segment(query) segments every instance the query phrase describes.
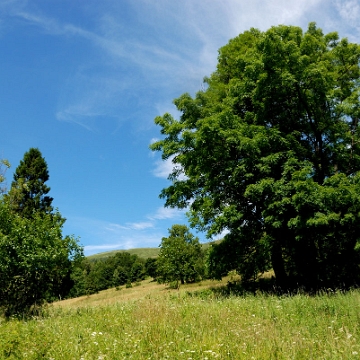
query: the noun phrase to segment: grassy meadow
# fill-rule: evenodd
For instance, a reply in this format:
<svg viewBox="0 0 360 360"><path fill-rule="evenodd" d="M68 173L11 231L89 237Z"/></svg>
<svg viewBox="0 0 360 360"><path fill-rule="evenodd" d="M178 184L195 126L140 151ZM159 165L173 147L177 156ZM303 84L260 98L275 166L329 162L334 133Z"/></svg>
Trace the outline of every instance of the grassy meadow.
<svg viewBox="0 0 360 360"><path fill-rule="evenodd" d="M29 320L0 320L0 359L75 359L79 360L96 359L284 359L360 359L360 291L312 297L302 295L277 297L264 295L223 296L209 288L223 286L221 282L205 282L201 284L185 285L179 290L171 290L148 279L133 288L110 289L94 295L54 303L47 308L43 316Z"/></svg>

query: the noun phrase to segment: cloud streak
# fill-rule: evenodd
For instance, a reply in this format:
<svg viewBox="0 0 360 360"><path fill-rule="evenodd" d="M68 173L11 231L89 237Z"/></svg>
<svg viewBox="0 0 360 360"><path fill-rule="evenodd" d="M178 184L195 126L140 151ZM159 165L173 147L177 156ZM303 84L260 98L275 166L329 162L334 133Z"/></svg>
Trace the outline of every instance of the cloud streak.
<svg viewBox="0 0 360 360"><path fill-rule="evenodd" d="M142 230L152 228L154 227L154 223L147 221L148 222L144 221L146 222L129 223L130 228L134 230Z"/></svg>
<svg viewBox="0 0 360 360"><path fill-rule="evenodd" d="M263 30L280 23L299 25L305 27L309 21L317 20L321 23L337 26L342 25L331 12L337 14L359 32L358 20L360 12L360 6L357 0L335 0L331 2L323 0L276 0L269 2L258 0L247 2L235 0L226 0L220 3L209 0L198 2L187 0L179 2L141 0L134 2L127 1L119 3L112 0L105 0L102 7L91 1L85 5L93 10L86 13L91 14L92 26L87 28L58 20L55 14L51 15L40 13L31 2L23 1L4 1L1 8L28 25L34 26L53 36L65 36L88 42L89 60L84 63L79 63L75 76L71 76L64 85L63 94L59 102L56 118L62 121L73 122L91 131L97 131L104 116L108 116L112 119L114 132L127 119L121 118L122 108L130 102L132 106L140 101L137 94L140 90L141 95L155 91L161 96L156 101L170 102L173 94L180 94L185 91L193 92L199 89L202 78L214 71L216 64L217 50L231 38L251 27L257 27ZM156 107L150 96L142 102L148 107ZM124 17L124 6L128 7L131 18ZM143 115L137 117L137 123L142 121ZM320 15L319 8L325 9ZM118 101L125 96L124 102Z"/></svg>
<svg viewBox="0 0 360 360"><path fill-rule="evenodd" d="M173 170L174 166L175 166L173 162L172 163L173 157L172 157L165 160L159 160L155 161L155 167L153 171L153 175L156 177L163 178L167 179L169 175Z"/></svg>
<svg viewBox="0 0 360 360"><path fill-rule="evenodd" d="M172 219L181 217L184 213L184 211L172 208L169 208L162 207L158 208L155 214L147 216L151 220L157 220Z"/></svg>

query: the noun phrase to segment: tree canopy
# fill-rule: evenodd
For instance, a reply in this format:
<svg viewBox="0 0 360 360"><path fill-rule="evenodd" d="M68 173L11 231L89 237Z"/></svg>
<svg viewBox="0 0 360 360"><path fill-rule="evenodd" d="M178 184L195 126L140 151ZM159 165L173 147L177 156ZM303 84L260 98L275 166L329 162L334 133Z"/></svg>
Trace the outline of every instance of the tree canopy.
<svg viewBox="0 0 360 360"><path fill-rule="evenodd" d="M51 188L44 183L49 180L47 164L39 149L35 148L30 148L29 151L24 154L24 158L20 162L19 166L15 169L14 178L9 193L5 196L12 210L25 217L29 218L33 216L34 211L40 211L44 213L51 213L53 209L51 205L53 199L47 195Z"/></svg>
<svg viewBox="0 0 360 360"><path fill-rule="evenodd" d="M161 151L163 160L172 160L174 167L169 177L172 184L160 192L169 207L188 208L191 226L207 231L208 237L227 231L224 241L213 249L209 262L215 275L221 276L228 270L236 268L247 280L273 267L279 286L286 287L296 284L312 289L324 286L337 286L357 282L359 271L360 209L360 99L360 72L359 68L360 46L340 38L336 32L325 34L311 22L306 32L295 26L275 26L264 32L254 29L242 33L220 49L217 68L211 76L205 79L206 89L198 92L194 98L185 93L173 102L182 114L178 120L168 113L155 119L165 137L151 145L152 150Z"/></svg>

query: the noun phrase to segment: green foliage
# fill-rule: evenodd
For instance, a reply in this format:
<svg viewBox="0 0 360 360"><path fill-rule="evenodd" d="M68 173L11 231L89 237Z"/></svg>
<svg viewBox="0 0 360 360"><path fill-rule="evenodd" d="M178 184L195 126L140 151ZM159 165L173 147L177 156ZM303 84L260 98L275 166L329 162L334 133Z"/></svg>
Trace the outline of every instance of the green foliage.
<svg viewBox="0 0 360 360"><path fill-rule="evenodd" d="M311 22L306 33L299 27L281 25L264 32L254 29L244 32L220 49L217 70L206 80L207 90L198 92L194 99L187 93L173 101L182 115L178 121L169 114L154 119L165 138L151 145L152 150L161 151L163 160L172 159L174 167L169 179L173 183L160 192L168 207L189 208L190 226L206 231L209 238L224 231L228 232L223 243L211 248L209 272L219 277L236 268L244 280L253 279L257 274L273 268L279 286L286 288L299 285L311 289L322 287L348 286L359 281L360 207L360 67L360 46L339 38L336 33L324 34Z"/></svg>
<svg viewBox="0 0 360 360"><path fill-rule="evenodd" d="M130 274L130 278L131 282L138 282L146 278L145 277L146 272L144 262L135 261L132 266L131 269Z"/></svg>
<svg viewBox="0 0 360 360"><path fill-rule="evenodd" d="M182 285L186 282L192 282L199 281L204 275L204 266L203 255L198 238L193 237L186 225L173 225L169 230L169 237L162 239L160 246L160 252L157 261L157 280L160 282L170 283L180 281Z"/></svg>
<svg viewBox="0 0 360 360"><path fill-rule="evenodd" d="M145 262L145 266L146 274L151 277L155 279L157 278L157 259L155 258L147 258Z"/></svg>
<svg viewBox="0 0 360 360"><path fill-rule="evenodd" d="M120 266L116 267L113 274L113 286L119 286L125 284L128 280L128 273L124 267Z"/></svg>
<svg viewBox="0 0 360 360"><path fill-rule="evenodd" d="M62 226L64 221L58 213L52 214L42 214L34 213L31 219L23 218L9 210L6 204L0 202L0 308L7 317L13 315L27 315L32 310L42 305L44 301L48 301L65 296L69 288L68 279L73 266L82 257L82 248L78 245L77 240L71 237L62 238Z"/></svg>
<svg viewBox="0 0 360 360"><path fill-rule="evenodd" d="M51 189L44 183L49 179L49 175L46 162L39 150L31 147L30 150L24 154L24 158L20 161L20 165L16 168L13 181L9 192L5 197L11 209L17 213L24 217L31 218L36 210L47 214L51 213L53 209L51 205L53 198L46 195Z"/></svg>

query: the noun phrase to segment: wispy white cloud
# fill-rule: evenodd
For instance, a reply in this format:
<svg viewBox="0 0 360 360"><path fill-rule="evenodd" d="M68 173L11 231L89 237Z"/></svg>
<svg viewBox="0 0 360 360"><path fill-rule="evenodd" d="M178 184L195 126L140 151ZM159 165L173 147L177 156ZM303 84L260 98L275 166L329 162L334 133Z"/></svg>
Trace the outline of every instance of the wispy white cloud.
<svg viewBox="0 0 360 360"><path fill-rule="evenodd" d="M212 240L219 240L224 238L225 236L225 235L229 234L229 230L225 229L221 232L221 233L212 237Z"/></svg>
<svg viewBox="0 0 360 360"><path fill-rule="evenodd" d="M131 229L127 226L120 225L120 224L109 223L105 225L104 228L106 230L113 232L121 230L127 230Z"/></svg>
<svg viewBox="0 0 360 360"><path fill-rule="evenodd" d="M154 164L156 166L155 167L152 172L155 177L163 178L167 179L172 172L176 169L181 169L180 165L176 164L173 163L174 156L172 156L165 160L156 160ZM178 180L182 180L186 179L186 175L182 172L180 172L178 178Z"/></svg>
<svg viewBox="0 0 360 360"><path fill-rule="evenodd" d="M151 1L145 0L118 2L111 0L104 0L101 7L95 2L86 3L86 8L94 8L87 14L95 14L92 25L87 27L75 25L39 11L27 1L3 0L2 7L25 23L34 26L51 35L72 37L87 42L90 47L88 60L84 63L79 63L76 73L71 75L64 85L63 94L60 99L56 116L59 120L73 122L91 131L102 125L103 116L110 117L114 131L127 119L119 116L130 99L134 102L140 101L155 109L161 104L171 104L171 98L185 91L192 93L200 89L202 78L215 70L218 48L242 31L254 26L263 30L280 23L306 26L308 22L315 20L321 23L339 25L342 19L350 23L359 34L358 22L360 7L358 0L276 0L265 2L261 0L248 1L226 0L219 2L213 0L170 2L166 0ZM132 16L130 20L123 16L124 3L128 8L128 13ZM150 95L146 95L154 91L159 95L154 103ZM139 124L145 116L142 112L136 119ZM131 28L126 21L132 21ZM333 13L325 9L334 9Z"/></svg>
<svg viewBox="0 0 360 360"><path fill-rule="evenodd" d="M142 230L152 228L154 227L154 223L153 222L145 221L146 222L142 222L128 223L129 227L134 230Z"/></svg>
<svg viewBox="0 0 360 360"><path fill-rule="evenodd" d="M173 171L174 165L173 161L172 163L173 157L172 157L165 160L159 160L155 161L155 167L153 171L153 175L156 177L168 179L169 174Z"/></svg>
<svg viewBox="0 0 360 360"><path fill-rule="evenodd" d="M360 16L360 4L358 0L334 0L335 6L338 12L343 23L347 25L347 31L346 35L353 41L359 42L360 38L360 24L359 20ZM356 29L356 31L353 30Z"/></svg>
<svg viewBox="0 0 360 360"><path fill-rule="evenodd" d="M22 10L14 13L17 17L29 23L29 24L41 27L44 30L55 35L64 34L68 32L73 33L70 28L72 27L62 26L54 19L44 16L36 15Z"/></svg>
<svg viewBox="0 0 360 360"><path fill-rule="evenodd" d="M151 138L150 140L150 144L152 144L160 140L159 138Z"/></svg>
<svg viewBox="0 0 360 360"><path fill-rule="evenodd" d="M91 74L78 73L72 77L64 87L59 98L59 110L56 114L56 118L62 121L73 122L91 131L97 132L106 126L103 122L110 123L112 131L116 131L126 118L122 118L118 107L121 102L115 100L123 98L122 93L126 90L128 80L124 78L124 81L113 79L100 75L91 76ZM86 88L83 87L86 83ZM100 124L97 123L100 119Z"/></svg>
<svg viewBox="0 0 360 360"><path fill-rule="evenodd" d="M157 210L154 215L149 215L148 218L152 220L158 220L171 219L178 218L184 214L184 212L185 211L172 208L159 207Z"/></svg>
<svg viewBox="0 0 360 360"><path fill-rule="evenodd" d="M337 9L338 9L339 13L344 20L349 21L352 23L356 23L357 26L359 22L360 12L360 4L358 0L336 0L335 3Z"/></svg>

